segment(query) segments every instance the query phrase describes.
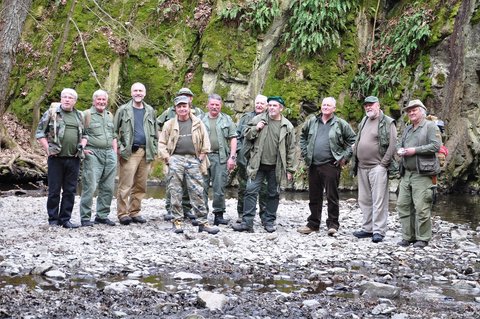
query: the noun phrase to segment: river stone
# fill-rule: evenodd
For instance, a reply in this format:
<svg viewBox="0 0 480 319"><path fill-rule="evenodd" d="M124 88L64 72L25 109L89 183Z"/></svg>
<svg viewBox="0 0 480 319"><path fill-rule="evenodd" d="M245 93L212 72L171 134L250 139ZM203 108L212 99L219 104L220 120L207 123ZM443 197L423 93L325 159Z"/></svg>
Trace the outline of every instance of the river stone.
<svg viewBox="0 0 480 319"><path fill-rule="evenodd" d="M367 282L361 286L363 292L362 296L367 297L387 298L390 299L399 297L401 289L397 287L390 285L374 282Z"/></svg>
<svg viewBox="0 0 480 319"><path fill-rule="evenodd" d="M44 275L49 278L57 279L61 279L62 280L66 278L66 275L62 272L58 270L49 270L51 271L47 271Z"/></svg>
<svg viewBox="0 0 480 319"><path fill-rule="evenodd" d="M179 280L201 280L203 277L197 274L190 273L184 272L179 272L174 274L173 278Z"/></svg>
<svg viewBox="0 0 480 319"><path fill-rule="evenodd" d="M305 300L301 303L305 306L308 307L317 307L315 306L319 305L319 301L318 301L314 299L309 299L311 300Z"/></svg>
<svg viewBox="0 0 480 319"><path fill-rule="evenodd" d="M464 230L460 229L455 229L451 231L451 234L452 240L457 241L462 241L467 240L468 236L468 232Z"/></svg>
<svg viewBox="0 0 480 319"><path fill-rule="evenodd" d="M200 291L197 296L198 296L198 302L205 307L211 310L221 310L226 303L228 299L225 295L216 293L214 293L207 291Z"/></svg>
<svg viewBox="0 0 480 319"><path fill-rule="evenodd" d="M378 305L372 310L372 314L374 315L385 314L389 314L396 310L396 307L383 303Z"/></svg>

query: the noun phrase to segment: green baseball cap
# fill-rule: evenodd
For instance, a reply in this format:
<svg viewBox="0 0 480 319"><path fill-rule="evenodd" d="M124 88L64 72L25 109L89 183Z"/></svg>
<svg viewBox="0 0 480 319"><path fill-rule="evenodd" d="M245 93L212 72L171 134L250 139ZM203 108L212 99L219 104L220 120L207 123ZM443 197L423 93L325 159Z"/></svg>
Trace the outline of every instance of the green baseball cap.
<svg viewBox="0 0 480 319"><path fill-rule="evenodd" d="M379 99L375 96L369 96L367 97L366 97L363 103L364 104L371 103L375 103L379 102Z"/></svg>

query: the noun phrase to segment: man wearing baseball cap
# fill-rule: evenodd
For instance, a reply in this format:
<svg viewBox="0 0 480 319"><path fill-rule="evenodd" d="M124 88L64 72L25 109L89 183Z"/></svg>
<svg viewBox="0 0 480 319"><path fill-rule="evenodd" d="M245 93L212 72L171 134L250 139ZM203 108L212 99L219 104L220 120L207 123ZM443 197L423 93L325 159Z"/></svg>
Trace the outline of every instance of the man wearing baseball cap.
<svg viewBox="0 0 480 319"><path fill-rule="evenodd" d="M176 93L176 97L181 96L187 97L190 107L192 114L199 117L205 113L198 107L194 106L192 102L193 100L194 94L189 88L183 87ZM157 117L157 123L159 130L162 130L164 123L176 116L175 105L167 108L161 115ZM182 201L182 205L185 216L191 219L195 224L195 215L190 212L191 208L190 201L187 194L186 185L184 185L184 195ZM167 187L166 202L165 207L167 212L164 216L164 221L169 221L173 219L171 208L170 194Z"/></svg>
<svg viewBox="0 0 480 319"><path fill-rule="evenodd" d="M207 175L207 169L209 162L207 154L210 150L210 143L207 131L201 120L191 114L189 98L181 95L176 97L174 101L176 114L176 117L166 122L159 138L159 152L160 156L168 167L168 189L171 196L171 202L173 217L173 229L175 233L184 233L183 223L184 213L182 209L182 196L186 188L194 212L198 219L199 232L205 231L210 234L218 234L219 228L208 225L206 204L203 198L203 175Z"/></svg>
<svg viewBox="0 0 480 319"><path fill-rule="evenodd" d="M390 117L384 114L380 108L379 99L375 96L369 96L365 98L363 105L366 115L359 124L357 137L353 151L353 157L352 174L358 176L358 203L362 211L363 219L361 230L353 232L353 235L358 238L371 238L374 243L382 242L387 230L388 206L389 198L388 176L389 172L396 173L397 169L396 163L393 157L396 150L397 131L395 125L395 121Z"/></svg>
<svg viewBox="0 0 480 319"><path fill-rule="evenodd" d="M405 129L402 136L397 145L397 152L401 157L400 170L401 178L397 203L397 208L402 228L402 239L398 244L405 247L411 244L417 248L423 248L428 245L432 235L431 213L433 190L432 191L433 181L440 171L440 167L436 155L441 145L439 130L435 122L426 120L427 109L421 101L417 99L411 101L401 110L406 112L411 123Z"/></svg>

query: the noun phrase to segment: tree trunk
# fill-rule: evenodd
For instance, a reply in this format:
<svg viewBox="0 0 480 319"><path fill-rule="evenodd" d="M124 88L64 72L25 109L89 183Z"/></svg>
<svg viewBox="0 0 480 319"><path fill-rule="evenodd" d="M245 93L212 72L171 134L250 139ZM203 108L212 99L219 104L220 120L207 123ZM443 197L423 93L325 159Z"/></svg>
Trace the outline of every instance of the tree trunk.
<svg viewBox="0 0 480 319"><path fill-rule="evenodd" d="M6 98L9 87L9 77L15 60L16 48L19 41L25 20L28 12L31 6L32 0L2 0L0 10L0 119L6 110Z"/></svg>
<svg viewBox="0 0 480 319"><path fill-rule="evenodd" d="M15 59L16 50L27 14L31 6L32 0L2 0L0 6L0 151L8 142L9 137L5 133L5 128L1 120L3 115L6 111L6 99L9 87L9 78ZM7 141L3 141L6 137Z"/></svg>

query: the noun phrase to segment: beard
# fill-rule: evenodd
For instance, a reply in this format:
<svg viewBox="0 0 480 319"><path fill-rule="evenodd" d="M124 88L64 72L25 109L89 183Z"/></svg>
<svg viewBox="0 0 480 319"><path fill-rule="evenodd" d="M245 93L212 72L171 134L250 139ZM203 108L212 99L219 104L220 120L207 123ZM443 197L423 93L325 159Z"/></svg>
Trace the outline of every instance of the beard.
<svg viewBox="0 0 480 319"><path fill-rule="evenodd" d="M367 110L366 115L369 119L374 119L376 118L378 114L376 112L372 111L368 111Z"/></svg>

